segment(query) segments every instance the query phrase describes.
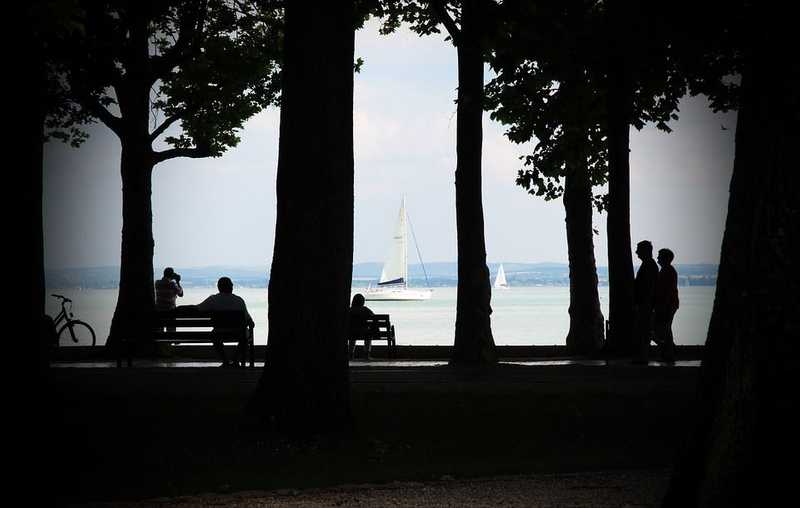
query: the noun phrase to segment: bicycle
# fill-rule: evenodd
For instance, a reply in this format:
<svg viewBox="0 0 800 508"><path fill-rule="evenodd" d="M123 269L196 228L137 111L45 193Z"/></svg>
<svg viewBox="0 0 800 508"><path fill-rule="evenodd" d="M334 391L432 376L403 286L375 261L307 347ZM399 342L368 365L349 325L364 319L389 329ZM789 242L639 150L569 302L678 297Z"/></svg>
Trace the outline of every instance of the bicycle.
<svg viewBox="0 0 800 508"><path fill-rule="evenodd" d="M57 340L56 345L60 347L63 334L68 331L73 343L82 346L96 346L96 335L91 326L87 323L77 319L73 319L72 304L72 300L61 295L55 294L50 295L61 300L61 310L54 320L54 325L57 330ZM63 325L59 329L59 324L64 321Z"/></svg>

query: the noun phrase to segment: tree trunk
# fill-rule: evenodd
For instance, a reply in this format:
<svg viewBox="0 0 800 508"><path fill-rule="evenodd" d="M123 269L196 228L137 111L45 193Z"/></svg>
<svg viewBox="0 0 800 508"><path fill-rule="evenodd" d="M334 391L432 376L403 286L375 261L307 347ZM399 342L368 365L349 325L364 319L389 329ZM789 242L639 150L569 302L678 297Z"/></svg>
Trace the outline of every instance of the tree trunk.
<svg viewBox="0 0 800 508"><path fill-rule="evenodd" d="M800 69L797 60L780 55L781 48L791 48L791 30L772 26L762 32L754 21L750 35L760 39L743 73L741 104L737 123L735 158L716 294L698 386L694 431L676 467L663 506L781 506L792 495L794 451L797 441L796 418L790 408L796 405L796 366L800 328L800 274L796 263L800 240L800 182L795 153L800 141L797 119L800 115L797 91L800 87Z"/></svg>
<svg viewBox="0 0 800 508"><path fill-rule="evenodd" d="M151 79L149 75L148 17L145 6L138 10L135 5L131 12L131 47L136 49L129 54L126 66L128 73L123 84L116 88L123 121L123 130L120 134L122 148L121 165L123 213L120 278L118 299L111 325L107 346L113 349L121 337L145 344L149 340L150 322L155 305L153 266L154 244L152 226L152 173L154 165L152 147L149 134Z"/></svg>
<svg viewBox="0 0 800 508"><path fill-rule="evenodd" d="M491 308L490 303L491 293L489 272L486 262L481 180L483 89L483 62L480 44L480 15L478 9L478 0L465 0L462 4L461 37L457 48L458 62L457 141L457 166L455 175L458 260L458 277L456 323L454 346L451 359L451 364L475 365L496 363L496 351L490 323Z"/></svg>
<svg viewBox="0 0 800 508"><path fill-rule="evenodd" d="M45 311L44 244L42 200L43 194L43 146L46 96L45 91L46 80L42 44L34 35L34 22L29 12L25 10L24 22L26 38L22 40L22 47L28 48L20 60L18 99L25 112L19 115L21 125L23 145L22 183L20 190L22 201L18 242L22 247L19 251L20 268L14 272L20 279L14 283L25 289L27 299L23 302L25 314L25 329L32 331L23 343L24 359L37 363L36 367L47 366L48 349L43 341L41 321Z"/></svg>
<svg viewBox="0 0 800 508"><path fill-rule="evenodd" d="M566 215L566 224L569 265L570 291L570 303L569 307L570 325L566 341L567 348L570 354L589 354L597 352L603 345L604 335L604 318L600 306L598 291L598 284L593 241L591 186L586 168L575 168L566 174L563 198Z"/></svg>
<svg viewBox="0 0 800 508"><path fill-rule="evenodd" d="M277 189L277 216L274 250L268 293L269 310L268 359L258 387L248 406L248 413L282 432L304 435L334 431L350 423L350 408L347 349L346 345L352 272L354 183L352 127L354 33L353 3L349 2L289 2L286 7L286 20Z"/></svg>
<svg viewBox="0 0 800 508"><path fill-rule="evenodd" d="M633 94L630 74L625 56L627 51L623 13L611 10L617 4L612 2L609 6L612 30L616 35L616 46L612 45L608 78L608 113L608 198L607 219L609 290L610 304L609 313L610 333L607 339L608 351L632 353L634 349L632 331L633 309L633 286L634 278L630 229L630 182L629 135L633 104Z"/></svg>
<svg viewBox="0 0 800 508"><path fill-rule="evenodd" d="M122 231L120 276L118 300L112 320L107 346L114 347L119 339L123 338L141 342L146 341L148 334L150 318L154 309L153 242L151 193L152 185L152 160L149 147L123 142L121 160L122 192L122 212L123 224Z"/></svg>

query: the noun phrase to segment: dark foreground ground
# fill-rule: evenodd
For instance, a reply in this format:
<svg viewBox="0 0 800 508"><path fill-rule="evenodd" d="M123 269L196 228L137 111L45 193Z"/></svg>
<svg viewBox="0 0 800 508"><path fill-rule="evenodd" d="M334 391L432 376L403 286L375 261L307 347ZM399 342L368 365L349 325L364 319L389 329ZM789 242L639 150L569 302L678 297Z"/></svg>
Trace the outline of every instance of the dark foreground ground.
<svg viewBox="0 0 800 508"><path fill-rule="evenodd" d="M456 479L446 476L436 481L415 481L360 485L346 485L328 488L288 489L269 491L246 491L228 494L216 493L147 499L142 501L91 502L92 506L115 508L222 506L245 507L329 507L336 506L359 507L477 507L576 508L657 506L665 491L668 479L667 471L622 471L521 475L484 478Z"/></svg>
<svg viewBox="0 0 800 508"><path fill-rule="evenodd" d="M503 365L483 374L454 371L448 367L359 366L351 368L353 406L356 431L340 439L292 443L275 437L244 435L237 431L241 410L260 376L260 369L178 368L50 368L52 436L40 460L48 465L47 494L60 502L140 500L182 496L185 504L300 505L398 505L456 506L471 498L479 506L491 504L491 492L504 492L507 504L522 506L656 505L665 488L670 465L686 433L698 369L694 367L637 367L621 363L608 365ZM378 484L370 488L340 486Z"/></svg>

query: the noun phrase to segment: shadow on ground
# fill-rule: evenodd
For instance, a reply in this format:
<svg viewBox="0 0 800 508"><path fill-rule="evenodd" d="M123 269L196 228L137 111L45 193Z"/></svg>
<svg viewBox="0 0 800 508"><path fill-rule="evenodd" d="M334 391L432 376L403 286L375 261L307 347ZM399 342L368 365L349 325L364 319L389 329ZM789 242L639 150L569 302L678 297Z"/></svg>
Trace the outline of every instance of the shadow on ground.
<svg viewBox="0 0 800 508"><path fill-rule="evenodd" d="M517 474L628 470L666 470L683 438L698 369L689 367L651 368L623 366L552 365L538 366L505 365L483 374L457 372L447 367L356 367L351 369L355 429L352 435L295 444L269 435L244 435L237 431L241 409L259 378L260 369L156 368L118 369L51 369L47 404L54 412L46 455L53 496L62 501L114 500L251 490L302 489L348 484L431 480Z"/></svg>

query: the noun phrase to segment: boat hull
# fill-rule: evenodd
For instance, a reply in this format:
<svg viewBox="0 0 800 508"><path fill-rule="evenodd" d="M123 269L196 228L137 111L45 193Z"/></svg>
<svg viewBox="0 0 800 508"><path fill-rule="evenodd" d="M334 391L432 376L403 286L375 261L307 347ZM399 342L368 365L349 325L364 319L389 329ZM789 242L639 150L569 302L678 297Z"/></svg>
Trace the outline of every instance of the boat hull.
<svg viewBox="0 0 800 508"><path fill-rule="evenodd" d="M367 301L419 301L431 299L433 291L424 289L396 288L368 288L361 293Z"/></svg>

